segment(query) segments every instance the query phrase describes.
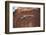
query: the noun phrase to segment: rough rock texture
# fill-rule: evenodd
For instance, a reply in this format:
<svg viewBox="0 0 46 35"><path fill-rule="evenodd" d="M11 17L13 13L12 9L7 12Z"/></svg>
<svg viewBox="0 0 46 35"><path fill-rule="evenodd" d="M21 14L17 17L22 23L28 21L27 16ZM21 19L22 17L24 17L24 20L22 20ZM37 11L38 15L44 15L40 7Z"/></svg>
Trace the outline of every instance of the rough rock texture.
<svg viewBox="0 0 46 35"><path fill-rule="evenodd" d="M13 26L14 28L25 27L39 27L40 25L40 8L34 8L24 7L26 8L22 7L20 7L16 9L14 13L13 11Z"/></svg>

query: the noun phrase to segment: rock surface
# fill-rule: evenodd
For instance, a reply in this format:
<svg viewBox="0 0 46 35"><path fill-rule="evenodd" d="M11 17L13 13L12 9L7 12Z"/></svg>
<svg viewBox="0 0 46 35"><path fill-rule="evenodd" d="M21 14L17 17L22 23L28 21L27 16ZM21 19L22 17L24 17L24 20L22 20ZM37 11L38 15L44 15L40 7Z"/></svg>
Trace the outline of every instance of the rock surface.
<svg viewBox="0 0 46 35"><path fill-rule="evenodd" d="M20 8L17 8L13 14L13 28L17 28L24 27L39 27L40 25L40 8L32 8L24 7L26 8L22 7L18 7Z"/></svg>

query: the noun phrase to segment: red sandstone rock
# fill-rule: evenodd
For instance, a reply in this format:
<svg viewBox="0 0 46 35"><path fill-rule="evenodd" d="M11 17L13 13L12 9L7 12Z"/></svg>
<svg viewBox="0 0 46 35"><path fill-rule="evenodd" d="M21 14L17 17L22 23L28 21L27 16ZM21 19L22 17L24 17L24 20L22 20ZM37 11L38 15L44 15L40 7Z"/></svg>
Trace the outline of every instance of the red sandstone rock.
<svg viewBox="0 0 46 35"><path fill-rule="evenodd" d="M23 27L39 27L40 25L40 8L28 8L24 7L26 8L22 7L18 7L20 8L17 8L13 14L13 26L14 28Z"/></svg>

